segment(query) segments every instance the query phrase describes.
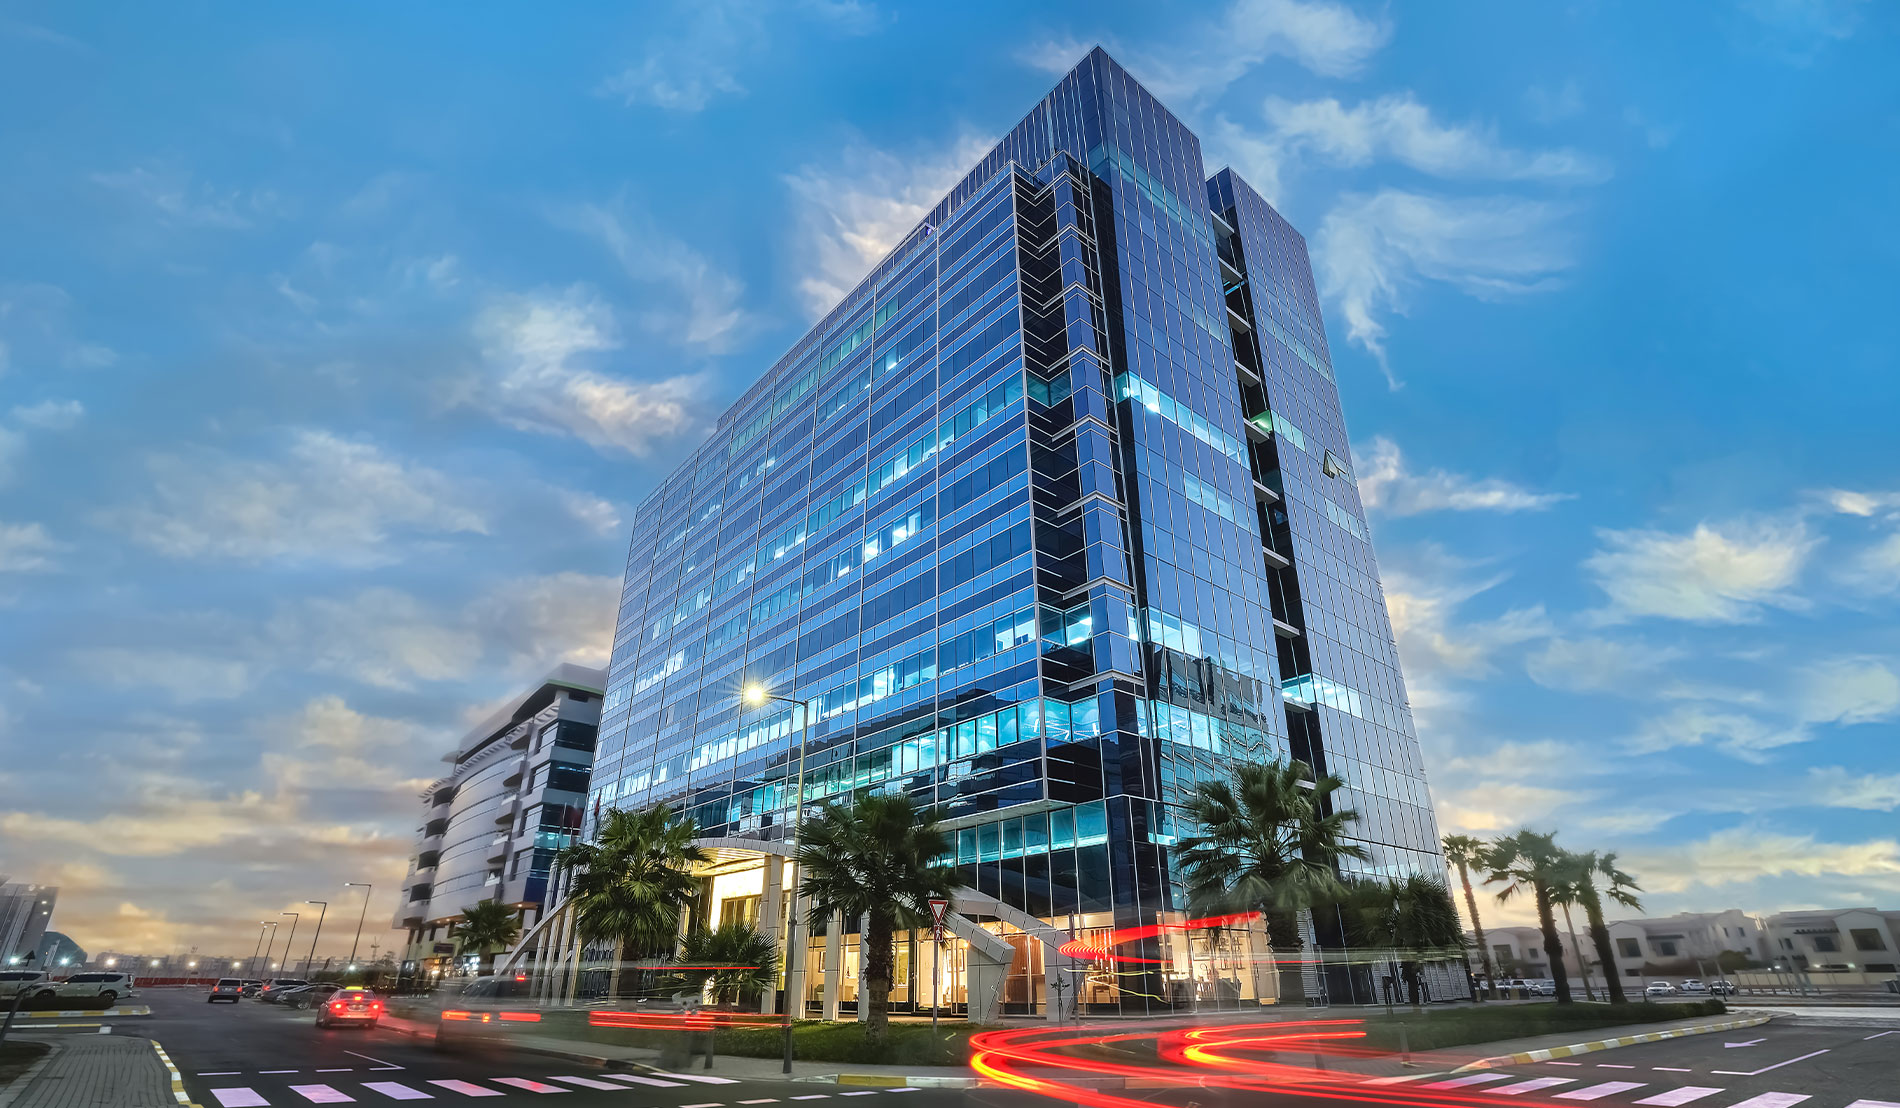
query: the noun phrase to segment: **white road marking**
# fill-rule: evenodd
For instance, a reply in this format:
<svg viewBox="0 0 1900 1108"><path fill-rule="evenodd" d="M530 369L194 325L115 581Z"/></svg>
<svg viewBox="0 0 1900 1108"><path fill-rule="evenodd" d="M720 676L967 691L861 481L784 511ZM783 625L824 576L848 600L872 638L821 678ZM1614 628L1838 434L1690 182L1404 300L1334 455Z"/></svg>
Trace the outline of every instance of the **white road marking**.
<svg viewBox="0 0 1900 1108"><path fill-rule="evenodd" d="M1789 1065L1830 1052L1830 1048L1824 1048L1786 1061L1750 1071L1725 1071L1719 1070L1711 1071L1712 1073L1728 1075L1753 1076Z"/></svg>
<svg viewBox="0 0 1900 1108"><path fill-rule="evenodd" d="M1642 1087L1643 1083L1612 1081L1554 1095L1556 1099L1587 1101L1599 1099L1617 1093L1631 1090Z"/></svg>
<svg viewBox="0 0 1900 1108"><path fill-rule="evenodd" d="M600 1090L623 1091L630 1091L628 1086L590 1078L575 1076L550 1076L548 1080L563 1082L585 1088Z"/></svg>
<svg viewBox="0 0 1900 1108"><path fill-rule="evenodd" d="M1864 1037L1863 1041L1867 1041L1889 1035L1900 1034L1900 1030L1888 1030ZM1866 1102L1872 1104L1877 1104L1881 1102ZM1854 1108L1850 1104L1849 1108Z"/></svg>
<svg viewBox="0 0 1900 1108"><path fill-rule="evenodd" d="M112 1026L109 1024L100 1026L97 1033L100 1034L110 1034L112 1031Z"/></svg>
<svg viewBox="0 0 1900 1108"><path fill-rule="evenodd" d="M1900 1102L1879 1101L1863 1099L1849 1104L1845 1108L1900 1108Z"/></svg>
<svg viewBox="0 0 1900 1108"><path fill-rule="evenodd" d="M1684 1073L1693 1072L1693 1070L1687 1068L1671 1067L1666 1067L1656 1066L1651 1069L1661 1072L1671 1072Z"/></svg>
<svg viewBox="0 0 1900 1108"><path fill-rule="evenodd" d="M346 1067L341 1068L322 1068L316 1069L312 1072L321 1073L348 1072L353 1072L352 1068Z"/></svg>
<svg viewBox="0 0 1900 1108"><path fill-rule="evenodd" d="M544 1094L553 1093L564 1093L569 1090L560 1087L524 1078L507 1077L489 1079L499 1084L503 1084L533 1092Z"/></svg>
<svg viewBox="0 0 1900 1108"><path fill-rule="evenodd" d="M1634 1065L1624 1064L1598 1063L1598 1068L1615 1068L1628 1070L1636 1068Z"/></svg>
<svg viewBox="0 0 1900 1108"><path fill-rule="evenodd" d="M399 1070L405 1068L358 1052L347 1050L344 1052L377 1064L376 1068L394 1070Z"/></svg>
<svg viewBox="0 0 1900 1108"><path fill-rule="evenodd" d="M831 1094L808 1094L804 1095L790 1097L789 1099L795 1101L803 1101L821 1099L829 1099Z"/></svg>
<svg viewBox="0 0 1900 1108"><path fill-rule="evenodd" d="M283 1069L279 1070L273 1070L257 1071L261 1074L280 1074L295 1073L300 1071L294 1069Z"/></svg>
<svg viewBox="0 0 1900 1108"><path fill-rule="evenodd" d="M1729 1108L1785 1108L1811 1098L1808 1094L1769 1092L1748 1099L1729 1106Z"/></svg>
<svg viewBox="0 0 1900 1108"><path fill-rule="evenodd" d="M1428 1089L1452 1089L1505 1080L1516 1075L1500 1073L1489 1073L1472 1075L1434 1082L1420 1087Z"/></svg>
<svg viewBox="0 0 1900 1108"><path fill-rule="evenodd" d="M659 1071L652 1071L652 1076L674 1080L708 1084L732 1084L739 1082L735 1079L704 1074L688 1074Z"/></svg>
<svg viewBox="0 0 1900 1108"><path fill-rule="evenodd" d="M1673 1108L1725 1090L1720 1088L1710 1087L1687 1086L1668 1091L1634 1102L1638 1105L1657 1106L1664 1108Z"/></svg>
<svg viewBox="0 0 1900 1108"><path fill-rule="evenodd" d="M207 1071L197 1073L196 1076L220 1076L237 1075L243 1071Z"/></svg>
<svg viewBox="0 0 1900 1108"><path fill-rule="evenodd" d="M677 1081L660 1080L643 1075L619 1073L606 1073L605 1076L614 1080L628 1082L634 1084L656 1087L680 1087L681 1083Z"/></svg>
<svg viewBox="0 0 1900 1108"><path fill-rule="evenodd" d="M778 1103L778 1098L760 1098L756 1099L744 1100L737 1103L743 1105L753 1105L774 1103Z"/></svg>
<svg viewBox="0 0 1900 1108"><path fill-rule="evenodd" d="M1534 1079L1508 1086L1495 1087L1482 1091L1497 1095L1519 1095L1567 1084L1574 1084L1577 1079L1556 1077Z"/></svg>
<svg viewBox="0 0 1900 1108"><path fill-rule="evenodd" d="M448 1079L431 1079L428 1083L466 1096L480 1097L503 1096L502 1092L484 1087L464 1080Z"/></svg>
<svg viewBox="0 0 1900 1108"><path fill-rule="evenodd" d="M320 1084L292 1085L288 1087L311 1102L321 1104L353 1102L354 1098L328 1085Z"/></svg>
<svg viewBox="0 0 1900 1108"><path fill-rule="evenodd" d="M433 1099L433 1094L391 1081L380 1081L378 1082L365 1082L364 1087L396 1100Z"/></svg>
<svg viewBox="0 0 1900 1108"><path fill-rule="evenodd" d="M1548 1064L1560 1066L1579 1067L1583 1066L1585 1063L1575 1062L1553 1061Z"/></svg>
<svg viewBox="0 0 1900 1108"><path fill-rule="evenodd" d="M1373 1085L1392 1085L1427 1079L1431 1077L1442 1076L1444 1070L1438 1073L1418 1074L1409 1074L1368 1079L1362 1084Z"/></svg>
<svg viewBox="0 0 1900 1108"><path fill-rule="evenodd" d="M681 1106L683 1108L724 1108L723 1102L709 1102L707 1103Z"/></svg>
<svg viewBox="0 0 1900 1108"><path fill-rule="evenodd" d="M223 1108L255 1108L268 1105L268 1101L249 1087L235 1087L231 1088L216 1088L209 1090Z"/></svg>

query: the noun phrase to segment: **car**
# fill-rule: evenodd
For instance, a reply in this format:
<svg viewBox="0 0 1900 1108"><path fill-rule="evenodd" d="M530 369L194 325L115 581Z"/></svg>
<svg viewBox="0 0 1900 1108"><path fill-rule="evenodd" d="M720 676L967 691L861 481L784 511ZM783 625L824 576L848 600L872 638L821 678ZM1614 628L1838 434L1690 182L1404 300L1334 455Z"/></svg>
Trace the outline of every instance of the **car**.
<svg viewBox="0 0 1900 1108"><path fill-rule="evenodd" d="M383 1013L382 1000L369 990L361 987L341 988L331 995L327 1001L317 1008L316 1027L327 1028L344 1024L356 1024L372 1029L376 1027Z"/></svg>
<svg viewBox="0 0 1900 1108"><path fill-rule="evenodd" d="M244 979L240 994L245 997L255 997L264 984L263 980L255 979Z"/></svg>
<svg viewBox="0 0 1900 1108"><path fill-rule="evenodd" d="M277 1002L285 1007L301 1010L313 1008L325 1002L344 987L333 983L319 983L287 991Z"/></svg>
<svg viewBox="0 0 1900 1108"><path fill-rule="evenodd" d="M44 997L103 998L109 1006L119 999L137 995L131 974L109 971L75 973L62 982L45 982L34 995Z"/></svg>
<svg viewBox="0 0 1900 1108"><path fill-rule="evenodd" d="M1726 980L1720 980L1709 983L1708 990L1713 995L1735 995L1738 990L1737 986L1734 982Z"/></svg>
<svg viewBox="0 0 1900 1108"><path fill-rule="evenodd" d="M48 983L48 975L45 971L35 970L0 970L0 1000L11 1000L21 993L31 996L39 995L40 987Z"/></svg>
<svg viewBox="0 0 1900 1108"><path fill-rule="evenodd" d="M1527 984L1530 990L1534 995L1547 996L1556 996L1556 985L1553 978L1528 980Z"/></svg>
<svg viewBox="0 0 1900 1108"><path fill-rule="evenodd" d="M258 999L268 1001L274 992L306 986L311 983L304 979L282 978L264 981L256 993Z"/></svg>
<svg viewBox="0 0 1900 1108"><path fill-rule="evenodd" d="M242 979L228 978L220 978L215 982L207 996L207 1003L214 1003L220 1001L228 1001L235 1004L240 1000L245 983Z"/></svg>
<svg viewBox="0 0 1900 1108"><path fill-rule="evenodd" d="M1679 988L1684 993L1700 993L1709 991L1708 986L1698 979L1685 979L1680 984Z"/></svg>
<svg viewBox="0 0 1900 1108"><path fill-rule="evenodd" d="M1680 991L1675 984L1667 982L1652 982L1645 988L1645 996L1669 996L1678 995Z"/></svg>

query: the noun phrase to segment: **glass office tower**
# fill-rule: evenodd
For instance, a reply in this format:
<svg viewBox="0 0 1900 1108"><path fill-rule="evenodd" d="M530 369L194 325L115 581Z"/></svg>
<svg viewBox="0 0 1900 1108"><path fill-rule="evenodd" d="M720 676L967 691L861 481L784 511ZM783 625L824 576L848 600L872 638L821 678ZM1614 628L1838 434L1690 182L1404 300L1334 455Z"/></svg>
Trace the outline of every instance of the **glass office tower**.
<svg viewBox="0 0 1900 1108"><path fill-rule="evenodd" d="M672 804L714 835L783 838L797 763L798 709L742 703L749 682L812 705L807 798L901 788L942 813L965 884L1062 931L1091 934L1184 919L1169 847L1184 830L1176 807L1193 785L1238 763L1295 757L1345 778L1368 873L1444 872L1418 748L1360 500L1304 239L1231 170L1207 176L1197 138L1099 48L1072 70L871 273L723 416L711 438L637 510L601 726L594 796L604 808ZM1275 985L1253 969L1264 935L1248 929L1144 939L1152 963L1104 962L1073 982L1085 1012L1268 1002ZM1025 954L1006 995L1018 1011L1045 1004L1039 945L997 920ZM1365 971L1306 971L1308 997L1369 1000ZM1336 948L1337 926L1305 924L1315 950Z"/></svg>

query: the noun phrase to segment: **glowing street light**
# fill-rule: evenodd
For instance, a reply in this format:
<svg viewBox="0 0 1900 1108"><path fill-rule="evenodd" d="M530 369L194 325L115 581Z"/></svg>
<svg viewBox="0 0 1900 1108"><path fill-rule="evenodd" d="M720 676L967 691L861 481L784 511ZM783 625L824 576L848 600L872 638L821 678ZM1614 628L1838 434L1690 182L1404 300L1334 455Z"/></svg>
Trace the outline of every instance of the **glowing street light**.
<svg viewBox="0 0 1900 1108"><path fill-rule="evenodd" d="M794 856L790 886L790 910L785 929L785 954L786 980L785 1001L781 1015L782 1025L783 1073L792 1073L793 1042L791 961L795 950L801 870L796 860L797 840L804 807L806 758L811 710L810 702L771 694L763 685L754 683L741 690L744 701L756 708L774 700L799 707L800 733L797 778L788 842Z"/></svg>

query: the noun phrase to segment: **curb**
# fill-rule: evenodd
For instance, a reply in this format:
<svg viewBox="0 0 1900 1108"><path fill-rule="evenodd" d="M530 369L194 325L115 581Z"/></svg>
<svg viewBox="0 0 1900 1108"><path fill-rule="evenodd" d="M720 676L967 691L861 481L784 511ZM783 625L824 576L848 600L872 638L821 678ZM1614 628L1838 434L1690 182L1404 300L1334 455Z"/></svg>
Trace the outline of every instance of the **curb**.
<svg viewBox="0 0 1900 1108"><path fill-rule="evenodd" d="M1757 1026L1769 1022L1774 1016L1763 1015L1721 1023L1700 1025L1610 1039L1484 1058L1457 1068L1450 1072L1459 1073L1502 1066L1536 1062L1628 1046L1716 1032L1721 1032Z"/></svg>
<svg viewBox="0 0 1900 1108"><path fill-rule="evenodd" d="M20 1098L34 1082L42 1071L59 1053L64 1047L57 1039L49 1044L49 1049L45 1055L7 1085L0 1088L0 1108L7 1108Z"/></svg>
<svg viewBox="0 0 1900 1108"><path fill-rule="evenodd" d="M889 1088L930 1088L963 1089L984 1087L986 1083L981 1078L962 1076L870 1074L865 1073L839 1073L798 1079L802 1081L857 1086Z"/></svg>
<svg viewBox="0 0 1900 1108"><path fill-rule="evenodd" d="M32 1012L18 1013L18 1018L25 1019L129 1017L149 1016L151 1012L149 1006L138 1005L124 1008L116 1007L104 1009L88 1009Z"/></svg>
<svg viewBox="0 0 1900 1108"><path fill-rule="evenodd" d="M183 1082L181 1073L162 1046L155 1040L148 1040L159 1058L168 1071L172 1094L177 1102L187 1108L199 1108L190 1099Z"/></svg>

